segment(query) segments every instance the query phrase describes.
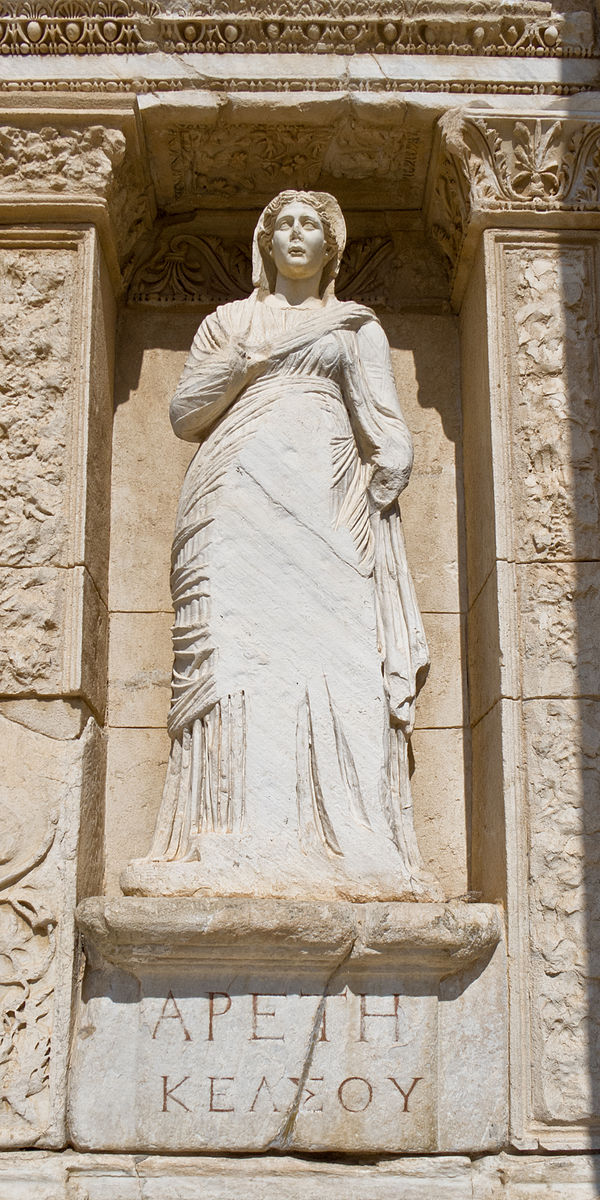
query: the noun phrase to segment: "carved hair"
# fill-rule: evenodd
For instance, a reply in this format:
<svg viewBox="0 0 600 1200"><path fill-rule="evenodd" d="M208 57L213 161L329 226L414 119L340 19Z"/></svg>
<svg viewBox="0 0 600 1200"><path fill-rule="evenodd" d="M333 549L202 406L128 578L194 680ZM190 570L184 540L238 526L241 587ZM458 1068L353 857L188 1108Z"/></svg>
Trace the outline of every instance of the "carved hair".
<svg viewBox="0 0 600 1200"><path fill-rule="evenodd" d="M281 191L264 209L255 228L253 250L253 285L262 291L273 292L277 273L271 252L272 240L278 215L289 204L299 202L310 206L319 217L323 225L326 249L328 256L321 278L319 290L321 295L332 294L346 240L346 227L341 209L336 199L328 193L296 190Z"/></svg>

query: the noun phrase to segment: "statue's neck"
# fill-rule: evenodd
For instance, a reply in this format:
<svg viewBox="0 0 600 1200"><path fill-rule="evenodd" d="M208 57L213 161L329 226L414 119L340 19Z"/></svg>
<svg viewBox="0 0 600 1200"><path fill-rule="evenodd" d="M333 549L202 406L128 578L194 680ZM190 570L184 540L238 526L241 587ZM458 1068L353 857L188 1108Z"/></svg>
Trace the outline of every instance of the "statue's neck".
<svg viewBox="0 0 600 1200"><path fill-rule="evenodd" d="M278 272L274 291L274 295L285 301L291 306L300 305L311 299L318 301L321 270L316 274L307 278L292 279L284 276Z"/></svg>

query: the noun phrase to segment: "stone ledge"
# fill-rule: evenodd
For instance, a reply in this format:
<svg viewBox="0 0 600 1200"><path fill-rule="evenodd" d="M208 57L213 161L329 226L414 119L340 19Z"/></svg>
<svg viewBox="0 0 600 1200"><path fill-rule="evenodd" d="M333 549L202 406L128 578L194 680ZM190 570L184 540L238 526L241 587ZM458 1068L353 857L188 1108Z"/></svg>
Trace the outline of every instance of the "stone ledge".
<svg viewBox="0 0 600 1200"><path fill-rule="evenodd" d="M413 974L444 976L459 973L490 953L501 940L503 927L502 908L491 904L386 902L365 904L233 899L139 898L109 899L91 896L80 904L75 915L87 949L98 951L104 959L117 965L150 962L158 964L195 964L226 958L228 963L335 965L341 962L363 963L370 970L400 968Z"/></svg>

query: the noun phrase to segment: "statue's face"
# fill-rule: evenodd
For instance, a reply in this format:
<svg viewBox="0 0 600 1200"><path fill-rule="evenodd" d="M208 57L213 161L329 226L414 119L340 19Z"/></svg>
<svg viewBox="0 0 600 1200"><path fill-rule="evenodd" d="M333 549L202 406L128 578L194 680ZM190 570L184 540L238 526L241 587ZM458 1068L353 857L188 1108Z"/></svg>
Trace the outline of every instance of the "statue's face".
<svg viewBox="0 0 600 1200"><path fill-rule="evenodd" d="M271 254L277 270L282 276L292 279L309 278L314 275L320 275L329 256L323 224L317 212L308 204L299 201L286 204L277 216L271 246Z"/></svg>

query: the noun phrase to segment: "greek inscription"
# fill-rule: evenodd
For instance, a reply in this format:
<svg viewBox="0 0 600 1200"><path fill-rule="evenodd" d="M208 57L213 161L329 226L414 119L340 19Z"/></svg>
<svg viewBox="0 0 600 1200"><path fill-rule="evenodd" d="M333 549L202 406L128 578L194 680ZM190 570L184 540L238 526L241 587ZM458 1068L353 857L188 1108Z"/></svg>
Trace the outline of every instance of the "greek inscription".
<svg viewBox="0 0 600 1200"><path fill-rule="evenodd" d="M275 1008L269 1009L259 1007L260 1000L275 1000L280 997L287 998L286 993L264 994L259 993L257 994L252 994L252 1032L250 1040L254 1041L259 1040L277 1040L284 1041L286 1036L282 1033L266 1033L263 1031L259 1032L258 1023L269 1019L274 1019L276 1016ZM261 1031L265 1027L261 1025Z"/></svg>
<svg viewBox="0 0 600 1200"><path fill-rule="evenodd" d="M364 1112L372 1102L373 1096L373 1089L369 1081L361 1077L347 1077L340 1085L338 1089L338 1098L343 1108L349 1112Z"/></svg>
<svg viewBox="0 0 600 1200"><path fill-rule="evenodd" d="M171 990L168 991L161 1013L158 1019L152 1035L152 1039L156 1039L158 1031L162 1022L168 1020L175 1020L180 1022L181 1028L185 1041L192 1041L191 1036L185 1025L181 1012ZM171 1005L174 1011L168 1011Z"/></svg>
<svg viewBox="0 0 600 1200"><path fill-rule="evenodd" d="M208 1032L207 1041L214 1041L214 1018L225 1015L231 1007L231 996L226 992L209 992L209 1011ZM225 1002L223 1007L216 1007L216 1003L220 1000Z"/></svg>
<svg viewBox="0 0 600 1200"><path fill-rule="evenodd" d="M410 1087L406 1092L401 1088L396 1079L390 1076L388 1078L395 1086L403 1098L404 1103L402 1112L409 1112L408 1101L417 1083L421 1081L422 1077L414 1077Z"/></svg>
<svg viewBox="0 0 600 1200"><path fill-rule="evenodd" d="M230 1089L223 1089L220 1085L231 1083L235 1083L235 1077L214 1077L210 1076L210 1096L209 1111L223 1113L235 1112L235 1106L221 1107L227 1104L231 1097L223 1094ZM215 1090L215 1083L217 1087Z"/></svg>
<svg viewBox="0 0 600 1200"><path fill-rule="evenodd" d="M272 1107L272 1111L276 1112L280 1111L274 1101L271 1088L265 1076L263 1076L261 1080L251 1106L248 1111L253 1112L255 1111L255 1107L264 1088L265 1090L265 1100L270 1100Z"/></svg>
<svg viewBox="0 0 600 1200"><path fill-rule="evenodd" d="M360 1022L359 1041L364 1042L368 1041L367 1032L367 1021L376 1019L383 1020L394 1020L394 1042L398 1043L400 1039L399 1028L399 1003L400 999L399 995L394 995L393 1000L393 1012L377 1011L368 1011L367 1004L368 997L362 993L360 996Z"/></svg>
<svg viewBox="0 0 600 1200"><path fill-rule="evenodd" d="M173 1102L177 1104L187 1112L191 1111L183 1101L173 1094L190 1078L188 1074L170 1088L168 1085L168 1076L162 1076L163 1086L163 1101L162 1112L169 1112L168 1103L170 1097Z"/></svg>
<svg viewBox="0 0 600 1200"><path fill-rule="evenodd" d="M317 1093L307 1085L317 1083L323 1083L324 1077L309 1077L305 1083L304 1088L300 1102L299 1111L306 1111L314 1113L323 1111L323 1107L322 1098L318 1097ZM300 1077L288 1077L291 1083L297 1088L300 1081ZM309 1107L310 1100L317 1099L317 1104L313 1107Z"/></svg>

